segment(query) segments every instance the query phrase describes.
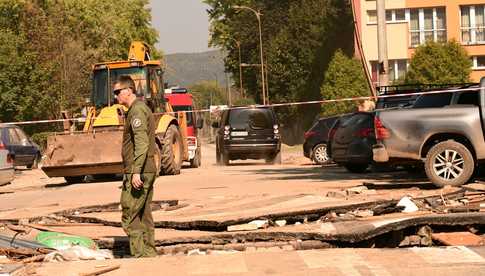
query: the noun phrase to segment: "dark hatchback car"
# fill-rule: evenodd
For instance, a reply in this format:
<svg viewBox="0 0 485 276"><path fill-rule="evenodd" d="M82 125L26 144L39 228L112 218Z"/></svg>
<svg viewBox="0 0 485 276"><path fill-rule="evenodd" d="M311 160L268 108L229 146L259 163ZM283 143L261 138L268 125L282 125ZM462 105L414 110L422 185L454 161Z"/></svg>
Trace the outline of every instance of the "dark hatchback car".
<svg viewBox="0 0 485 276"><path fill-rule="evenodd" d="M376 142L374 127L374 122L375 112L357 112L350 114L344 115L337 120L330 131L328 144L329 154L332 160L338 164L344 166L349 172L360 173L365 172L369 166L373 163L373 156L372 147Z"/></svg>
<svg viewBox="0 0 485 276"><path fill-rule="evenodd" d="M40 160L41 155L40 151L39 146L32 141L24 132L24 131L17 126L13 125L0 125L0 129L1 141L12 157L13 158L14 166L26 166L29 168L37 168Z"/></svg>
<svg viewBox="0 0 485 276"><path fill-rule="evenodd" d="M278 122L273 109L265 107L256 107L252 108L243 108L227 109L222 112L220 122L215 122L212 127L217 128L216 139L216 160L218 164L228 165L230 160L265 159L267 163L273 163L277 164L281 163L281 142Z"/></svg>
<svg viewBox="0 0 485 276"><path fill-rule="evenodd" d="M340 116L335 116L331 117L322 118L318 119L312 126L304 135L304 142L303 146L304 156L312 160L314 163L322 165L328 163L330 160L328 155L327 148L328 138L330 130L336 121Z"/></svg>

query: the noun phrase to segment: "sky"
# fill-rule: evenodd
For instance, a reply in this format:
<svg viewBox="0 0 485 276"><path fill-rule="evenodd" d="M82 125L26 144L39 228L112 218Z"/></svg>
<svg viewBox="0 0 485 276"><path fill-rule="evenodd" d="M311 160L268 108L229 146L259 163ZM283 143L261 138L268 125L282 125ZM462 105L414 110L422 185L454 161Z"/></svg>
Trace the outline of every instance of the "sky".
<svg viewBox="0 0 485 276"><path fill-rule="evenodd" d="M208 47L209 33L209 21L206 9L209 7L200 0L150 0L150 6L152 10L152 25L158 30L160 35L158 48L162 50L165 54L202 52L210 50Z"/></svg>

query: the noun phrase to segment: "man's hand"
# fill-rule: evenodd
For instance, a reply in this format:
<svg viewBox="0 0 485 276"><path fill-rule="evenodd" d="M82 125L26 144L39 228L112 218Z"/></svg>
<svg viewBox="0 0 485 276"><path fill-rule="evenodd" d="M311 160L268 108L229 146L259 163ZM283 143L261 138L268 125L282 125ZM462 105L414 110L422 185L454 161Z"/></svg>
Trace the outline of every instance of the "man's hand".
<svg viewBox="0 0 485 276"><path fill-rule="evenodd" d="M133 187L138 190L142 188L143 186L143 180L142 182L140 174L134 174L133 173L131 182Z"/></svg>

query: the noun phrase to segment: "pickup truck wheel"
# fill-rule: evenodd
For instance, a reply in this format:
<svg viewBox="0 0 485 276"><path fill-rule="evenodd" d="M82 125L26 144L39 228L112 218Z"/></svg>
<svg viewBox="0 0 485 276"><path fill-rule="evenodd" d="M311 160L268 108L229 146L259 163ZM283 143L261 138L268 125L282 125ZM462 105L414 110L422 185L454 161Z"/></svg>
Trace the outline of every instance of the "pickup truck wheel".
<svg viewBox="0 0 485 276"><path fill-rule="evenodd" d="M369 164L350 163L349 163L345 163L344 166L349 172L356 173L364 173L367 169L369 166Z"/></svg>
<svg viewBox="0 0 485 276"><path fill-rule="evenodd" d="M438 187L442 187L447 185L454 186L459 186L468 182L473 174L475 166L475 162L471 153L463 144L450 140L434 145L427 154L425 162L425 168L426 174L432 183Z"/></svg>
<svg viewBox="0 0 485 276"><path fill-rule="evenodd" d="M324 144L319 144L314 147L312 157L313 162L319 165L323 165L328 163L329 161L329 157L327 151L327 146Z"/></svg>

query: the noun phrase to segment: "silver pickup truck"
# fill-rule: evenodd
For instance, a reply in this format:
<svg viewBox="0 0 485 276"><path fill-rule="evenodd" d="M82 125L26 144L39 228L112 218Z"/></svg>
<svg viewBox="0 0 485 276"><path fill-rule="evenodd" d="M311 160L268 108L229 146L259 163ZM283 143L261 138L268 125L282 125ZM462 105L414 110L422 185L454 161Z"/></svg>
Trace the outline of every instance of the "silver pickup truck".
<svg viewBox="0 0 485 276"><path fill-rule="evenodd" d="M375 162L390 162L396 164L405 164L410 162L419 163L423 162L427 176L433 184L441 187L447 185L457 186L467 183L471 178L479 162L485 161L485 78L481 79L480 85L457 92L448 92L423 96L422 101L418 98L413 108L403 108L377 111L374 120L374 125L377 143L373 147L373 158Z"/></svg>

